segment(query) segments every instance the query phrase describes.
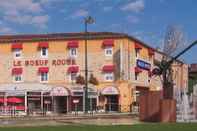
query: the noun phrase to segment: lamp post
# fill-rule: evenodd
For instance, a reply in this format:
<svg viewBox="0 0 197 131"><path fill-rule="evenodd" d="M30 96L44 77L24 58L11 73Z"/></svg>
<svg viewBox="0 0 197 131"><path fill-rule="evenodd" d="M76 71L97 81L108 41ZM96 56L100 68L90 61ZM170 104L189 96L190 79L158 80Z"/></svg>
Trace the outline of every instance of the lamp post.
<svg viewBox="0 0 197 131"><path fill-rule="evenodd" d="M84 100L83 104L84 103L83 109L84 113L87 113L88 109L88 60L87 49L87 45L88 35L87 26L88 24L92 24L94 23L94 19L90 16L89 16L84 19L85 31L85 80L84 93L83 102Z"/></svg>

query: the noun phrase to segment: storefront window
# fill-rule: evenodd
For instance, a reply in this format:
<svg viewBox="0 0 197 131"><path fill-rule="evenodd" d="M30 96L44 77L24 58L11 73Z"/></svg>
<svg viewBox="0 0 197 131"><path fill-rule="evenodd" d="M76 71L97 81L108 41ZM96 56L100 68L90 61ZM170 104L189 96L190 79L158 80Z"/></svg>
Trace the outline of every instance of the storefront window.
<svg viewBox="0 0 197 131"><path fill-rule="evenodd" d="M40 79L41 77L40 81L42 82L44 82L48 81L48 73L46 72L44 72L40 74Z"/></svg>
<svg viewBox="0 0 197 131"><path fill-rule="evenodd" d="M69 52L70 57L77 57L77 48L71 48L70 47Z"/></svg>
<svg viewBox="0 0 197 131"><path fill-rule="evenodd" d="M113 81L114 80L114 76L113 72L109 72L111 73L105 73L104 76L105 81Z"/></svg>
<svg viewBox="0 0 197 131"><path fill-rule="evenodd" d="M43 47L42 49L41 47L41 57L48 57L48 48Z"/></svg>

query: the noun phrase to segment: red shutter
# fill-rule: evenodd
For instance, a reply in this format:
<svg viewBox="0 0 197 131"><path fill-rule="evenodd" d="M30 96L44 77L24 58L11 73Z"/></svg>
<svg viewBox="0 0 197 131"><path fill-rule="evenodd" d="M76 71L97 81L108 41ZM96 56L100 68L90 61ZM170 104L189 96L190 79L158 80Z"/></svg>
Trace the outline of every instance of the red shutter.
<svg viewBox="0 0 197 131"><path fill-rule="evenodd" d="M12 49L23 49L23 44L21 43L13 43L12 45Z"/></svg>
<svg viewBox="0 0 197 131"><path fill-rule="evenodd" d="M75 73L79 72L79 66L70 66L69 68L68 66L68 71L66 72L71 73Z"/></svg>
<svg viewBox="0 0 197 131"><path fill-rule="evenodd" d="M135 43L135 49L142 49L142 47L139 43Z"/></svg>
<svg viewBox="0 0 197 131"><path fill-rule="evenodd" d="M149 56L153 56L154 54L154 50L149 48L148 51Z"/></svg>
<svg viewBox="0 0 197 131"><path fill-rule="evenodd" d="M101 46L106 47L113 47L114 45L114 40L112 39L107 39L103 41L103 45Z"/></svg>
<svg viewBox="0 0 197 131"><path fill-rule="evenodd" d="M49 46L48 42L39 42L38 45L39 48L48 48Z"/></svg>
<svg viewBox="0 0 197 131"><path fill-rule="evenodd" d="M22 74L23 70L22 68L13 68L12 71L12 75L18 75Z"/></svg>
<svg viewBox="0 0 197 131"><path fill-rule="evenodd" d="M38 72L41 73L48 73L49 69L48 67L39 67Z"/></svg>
<svg viewBox="0 0 197 131"><path fill-rule="evenodd" d="M141 73L142 71L143 70L138 67L135 67L135 73Z"/></svg>
<svg viewBox="0 0 197 131"><path fill-rule="evenodd" d="M78 41L72 40L74 41L69 41L67 44L67 48L78 48L79 44L78 46Z"/></svg>
<svg viewBox="0 0 197 131"><path fill-rule="evenodd" d="M115 66L113 65L104 65L102 69L103 72L114 72L115 68Z"/></svg>

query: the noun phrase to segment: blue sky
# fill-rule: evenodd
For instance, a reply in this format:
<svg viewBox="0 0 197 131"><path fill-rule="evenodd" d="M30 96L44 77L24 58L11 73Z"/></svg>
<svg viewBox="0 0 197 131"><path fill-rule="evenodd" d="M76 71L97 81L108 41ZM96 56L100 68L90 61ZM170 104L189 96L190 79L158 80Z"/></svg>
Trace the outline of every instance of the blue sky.
<svg viewBox="0 0 197 131"><path fill-rule="evenodd" d="M195 16L197 11L196 4L197 6L197 0L0 0L0 35L9 34L16 34L39 33L71 32L81 32L84 30L83 21L84 17L90 15L95 18L96 22L95 24L89 26L89 31L110 31L127 33L131 35L140 39L146 43L154 47L162 47L165 33L166 29L168 25L176 25L180 26L185 35L187 39L187 44L189 44L197 38L196 31L197 33L197 17ZM197 46L188 51L183 57L186 62L191 63L195 63L197 60L196 53Z"/></svg>

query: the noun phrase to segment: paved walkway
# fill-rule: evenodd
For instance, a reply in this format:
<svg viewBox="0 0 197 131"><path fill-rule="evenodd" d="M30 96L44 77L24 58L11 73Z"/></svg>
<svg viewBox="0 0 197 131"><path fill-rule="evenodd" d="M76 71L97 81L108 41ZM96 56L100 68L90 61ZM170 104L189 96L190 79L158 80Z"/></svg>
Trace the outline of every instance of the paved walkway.
<svg viewBox="0 0 197 131"><path fill-rule="evenodd" d="M0 121L0 126L37 126L60 125L101 125L128 125L135 124L139 123L139 120L137 116L136 115L119 113L114 113L112 114L106 114L82 115L83 114L76 116L70 115L54 116L36 117L24 117L6 118L1 118Z"/></svg>

